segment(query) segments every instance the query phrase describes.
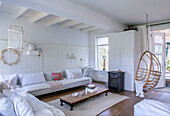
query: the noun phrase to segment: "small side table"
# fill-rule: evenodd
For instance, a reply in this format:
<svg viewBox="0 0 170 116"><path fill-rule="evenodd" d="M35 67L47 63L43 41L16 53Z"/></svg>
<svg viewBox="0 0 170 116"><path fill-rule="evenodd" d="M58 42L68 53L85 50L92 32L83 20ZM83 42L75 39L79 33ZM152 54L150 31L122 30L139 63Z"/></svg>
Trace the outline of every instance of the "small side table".
<svg viewBox="0 0 170 116"><path fill-rule="evenodd" d="M113 71L109 71L111 72L108 72L108 86L109 90L115 91L119 93L120 92L124 90L124 72Z"/></svg>

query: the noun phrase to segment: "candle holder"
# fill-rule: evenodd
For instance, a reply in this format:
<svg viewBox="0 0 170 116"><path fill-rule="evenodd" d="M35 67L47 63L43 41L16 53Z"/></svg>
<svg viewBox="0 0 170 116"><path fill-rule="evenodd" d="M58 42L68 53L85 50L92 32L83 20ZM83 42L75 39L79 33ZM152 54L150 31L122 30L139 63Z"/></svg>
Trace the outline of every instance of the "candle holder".
<svg viewBox="0 0 170 116"><path fill-rule="evenodd" d="M105 65L106 60L106 56L102 56L103 62L103 71L105 71L106 70Z"/></svg>

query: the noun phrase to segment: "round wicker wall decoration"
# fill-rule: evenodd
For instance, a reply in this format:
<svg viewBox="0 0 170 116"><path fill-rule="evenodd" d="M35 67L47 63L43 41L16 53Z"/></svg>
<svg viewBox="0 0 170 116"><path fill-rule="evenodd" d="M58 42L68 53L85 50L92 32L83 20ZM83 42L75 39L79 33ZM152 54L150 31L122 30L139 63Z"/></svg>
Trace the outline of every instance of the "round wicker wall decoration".
<svg viewBox="0 0 170 116"><path fill-rule="evenodd" d="M11 49L5 48L7 49L2 50L1 55L2 53L1 57L1 61L2 59L3 63L11 66L12 65L17 64L20 58L20 52L17 51L17 49ZM6 52L10 52L9 51L12 53L17 55L17 59L13 62L7 62L4 55Z"/></svg>

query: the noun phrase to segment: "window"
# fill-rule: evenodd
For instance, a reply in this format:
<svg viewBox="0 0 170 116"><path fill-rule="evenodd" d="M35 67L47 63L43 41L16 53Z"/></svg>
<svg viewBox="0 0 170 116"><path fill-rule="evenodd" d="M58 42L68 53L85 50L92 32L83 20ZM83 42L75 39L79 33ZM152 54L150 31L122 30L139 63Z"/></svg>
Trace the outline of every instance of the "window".
<svg viewBox="0 0 170 116"><path fill-rule="evenodd" d="M105 59L105 69L108 70L108 52L109 48L108 43L108 37L97 37L96 40L96 68L100 70L103 70L104 61Z"/></svg>

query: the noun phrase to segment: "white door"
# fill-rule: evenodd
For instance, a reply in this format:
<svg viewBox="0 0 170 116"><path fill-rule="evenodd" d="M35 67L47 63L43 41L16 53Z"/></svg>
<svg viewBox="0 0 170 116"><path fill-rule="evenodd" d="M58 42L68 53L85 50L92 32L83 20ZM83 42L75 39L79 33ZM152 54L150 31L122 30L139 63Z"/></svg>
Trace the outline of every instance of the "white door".
<svg viewBox="0 0 170 116"><path fill-rule="evenodd" d="M156 87L154 88L158 88L165 87L165 69L166 71L165 66L165 56L166 52L165 43L165 33L157 32L152 32L152 39L151 43L152 49L151 47L151 52L156 55L159 60L159 63L160 61L162 68L161 66L162 71L161 72L161 76L159 81Z"/></svg>

